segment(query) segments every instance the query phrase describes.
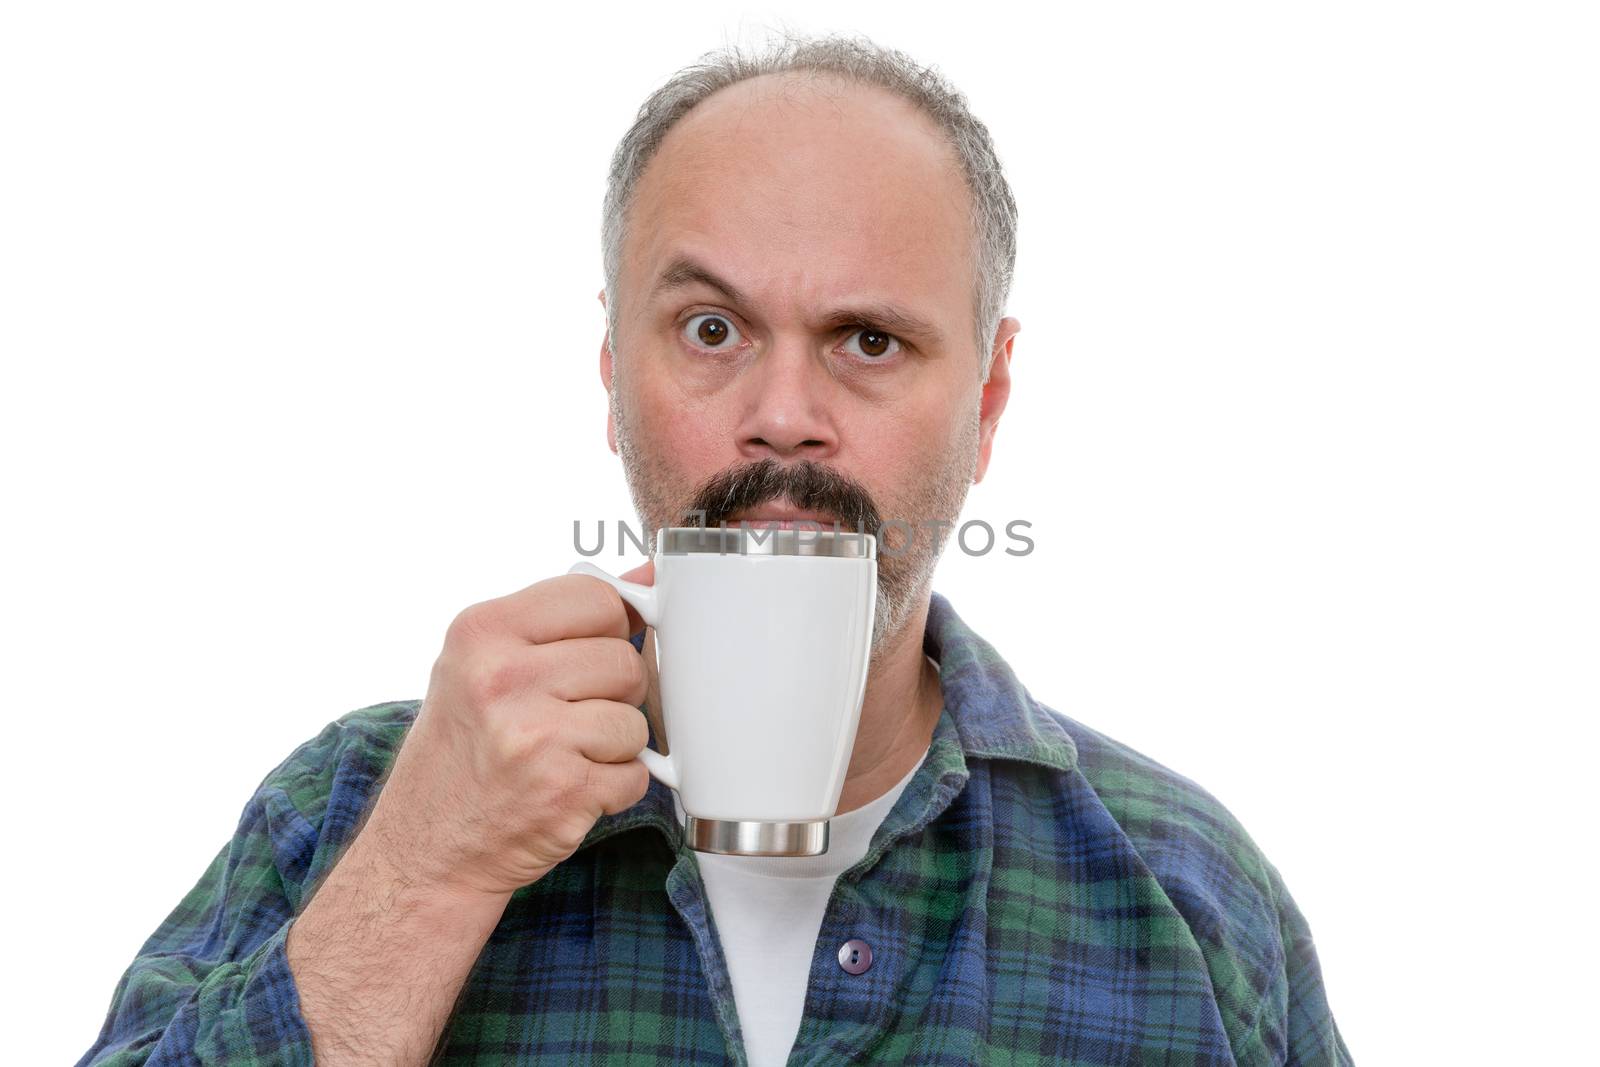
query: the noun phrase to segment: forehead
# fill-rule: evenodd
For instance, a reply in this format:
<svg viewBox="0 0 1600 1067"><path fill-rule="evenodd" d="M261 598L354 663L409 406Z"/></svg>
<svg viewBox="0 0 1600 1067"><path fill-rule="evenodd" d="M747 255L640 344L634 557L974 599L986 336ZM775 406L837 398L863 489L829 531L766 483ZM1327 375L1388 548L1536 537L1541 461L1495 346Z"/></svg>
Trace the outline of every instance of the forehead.
<svg viewBox="0 0 1600 1067"><path fill-rule="evenodd" d="M911 305L952 327L971 313L971 202L956 154L933 121L911 103L886 90L838 81L771 75L738 83L710 96L670 129L637 185L622 262L628 292L646 292L667 265L687 252L777 312L800 311L844 297L874 297Z"/></svg>

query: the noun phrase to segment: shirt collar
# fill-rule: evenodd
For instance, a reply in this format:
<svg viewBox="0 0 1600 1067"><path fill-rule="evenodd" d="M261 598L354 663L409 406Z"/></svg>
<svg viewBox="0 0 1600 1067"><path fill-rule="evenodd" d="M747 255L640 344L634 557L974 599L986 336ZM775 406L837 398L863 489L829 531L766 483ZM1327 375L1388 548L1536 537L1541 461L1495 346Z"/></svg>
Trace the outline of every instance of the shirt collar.
<svg viewBox="0 0 1600 1067"><path fill-rule="evenodd" d="M966 758L1007 759L1033 763L1061 771L1071 770L1076 764L1076 745L1060 721L1052 712L1034 700L994 647L974 632L956 613L947 598L935 591L931 593L923 648L938 664L945 708L949 713Z"/></svg>
<svg viewBox="0 0 1600 1067"><path fill-rule="evenodd" d="M961 783L967 778L966 759L1023 761L1064 772L1076 766L1077 747L1058 717L1032 698L993 646L981 638L959 617L945 596L931 590L923 650L938 663L944 704L927 759L933 780L953 770ZM623 831L650 824L663 832L675 853L682 848L682 828L677 820L670 790L652 776L644 798L624 812L601 815L579 846L579 850ZM631 639L642 650L643 633ZM649 732L651 748L658 742L652 728Z"/></svg>

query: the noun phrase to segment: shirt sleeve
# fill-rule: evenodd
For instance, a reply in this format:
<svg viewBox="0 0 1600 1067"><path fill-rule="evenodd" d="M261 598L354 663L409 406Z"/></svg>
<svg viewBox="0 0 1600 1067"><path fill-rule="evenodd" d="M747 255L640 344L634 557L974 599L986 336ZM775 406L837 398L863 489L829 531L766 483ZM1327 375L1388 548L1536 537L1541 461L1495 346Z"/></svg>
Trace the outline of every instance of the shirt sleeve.
<svg viewBox="0 0 1600 1067"><path fill-rule="evenodd" d="M245 807L233 838L219 851L197 882L145 943L118 983L100 1034L77 1067L175 1064L306 1065L314 1064L310 1034L300 1012L298 993L287 963L284 943L301 897L303 876L318 833L290 800L290 791L304 793L333 729L302 746L262 782Z"/></svg>
<svg viewBox="0 0 1600 1067"><path fill-rule="evenodd" d="M1278 871L1270 863L1266 865L1269 884L1275 900L1283 952L1282 971L1245 1044L1239 1062L1280 1064L1284 1067L1353 1067L1353 1060L1334 1019L1327 997L1319 962L1308 923L1288 891Z"/></svg>

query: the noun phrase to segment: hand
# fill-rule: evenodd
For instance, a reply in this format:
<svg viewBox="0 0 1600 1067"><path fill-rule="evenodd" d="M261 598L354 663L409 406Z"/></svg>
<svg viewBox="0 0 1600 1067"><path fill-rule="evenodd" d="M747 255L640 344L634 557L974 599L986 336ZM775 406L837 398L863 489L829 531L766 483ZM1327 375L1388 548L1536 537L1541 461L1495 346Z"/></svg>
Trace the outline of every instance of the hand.
<svg viewBox="0 0 1600 1067"><path fill-rule="evenodd" d="M399 751L362 834L375 834L374 848L406 878L441 888L507 896L535 881L573 853L601 814L623 812L644 797L650 776L637 755L648 743L647 721L638 708L648 693L645 661L628 639L645 625L610 585L589 575L571 574L547 579L512 594L469 606L452 621L433 669L426 698ZM628 580L653 585L652 561L623 575Z"/></svg>

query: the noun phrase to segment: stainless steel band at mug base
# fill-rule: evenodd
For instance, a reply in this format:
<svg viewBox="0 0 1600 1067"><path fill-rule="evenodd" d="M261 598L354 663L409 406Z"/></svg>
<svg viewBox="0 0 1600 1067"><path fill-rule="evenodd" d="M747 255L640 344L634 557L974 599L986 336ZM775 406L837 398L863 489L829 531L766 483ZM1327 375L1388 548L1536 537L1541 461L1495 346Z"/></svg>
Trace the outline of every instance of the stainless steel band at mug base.
<svg viewBox="0 0 1600 1067"><path fill-rule="evenodd" d="M788 529L732 526L724 527L680 527L662 528L657 535L657 555L711 554L730 555L816 556L867 559L876 559L876 539L874 535L841 529L835 531L819 522Z"/></svg>
<svg viewBox="0 0 1600 1067"><path fill-rule="evenodd" d="M760 856L814 856L824 854L828 846L828 820L791 822L736 821L705 819L686 814L685 835L691 848L698 851L731 855Z"/></svg>

